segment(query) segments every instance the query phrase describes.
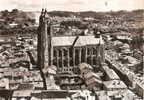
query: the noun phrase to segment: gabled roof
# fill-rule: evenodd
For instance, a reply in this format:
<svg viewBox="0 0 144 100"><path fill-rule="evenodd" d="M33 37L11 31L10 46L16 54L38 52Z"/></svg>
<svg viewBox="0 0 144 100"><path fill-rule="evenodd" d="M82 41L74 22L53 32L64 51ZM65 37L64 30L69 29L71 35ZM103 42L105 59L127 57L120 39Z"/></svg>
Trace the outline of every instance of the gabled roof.
<svg viewBox="0 0 144 100"><path fill-rule="evenodd" d="M101 37L100 39L98 38L93 37L95 36L78 36L80 37L74 36L65 36L63 37L52 37L52 42L53 46L72 46L74 43L74 46L78 47L79 46L94 45L96 45L100 43L101 44L103 44L104 43ZM79 39L76 39L77 38Z"/></svg>

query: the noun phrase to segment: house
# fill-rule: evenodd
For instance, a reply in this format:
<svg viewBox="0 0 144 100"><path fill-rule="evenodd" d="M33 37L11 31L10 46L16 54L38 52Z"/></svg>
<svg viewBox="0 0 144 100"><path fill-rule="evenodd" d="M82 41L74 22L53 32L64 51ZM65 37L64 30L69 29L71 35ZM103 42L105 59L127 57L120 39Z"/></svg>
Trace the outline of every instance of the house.
<svg viewBox="0 0 144 100"><path fill-rule="evenodd" d="M10 100L13 92L13 90L2 89L2 91L0 88L0 100Z"/></svg>
<svg viewBox="0 0 144 100"><path fill-rule="evenodd" d="M32 91L34 91L34 85L32 84L20 84L17 89L13 92L12 96L12 100L30 100Z"/></svg>
<svg viewBox="0 0 144 100"><path fill-rule="evenodd" d="M70 96L76 92L73 93L70 93L67 91L62 90L56 91L49 90L46 90L42 91L34 91L31 95L31 100L70 100Z"/></svg>
<svg viewBox="0 0 144 100"><path fill-rule="evenodd" d="M14 22L12 23L11 23L8 25L12 28L16 27L17 25L18 27L18 24Z"/></svg>
<svg viewBox="0 0 144 100"><path fill-rule="evenodd" d="M71 98L73 100L95 100L95 96L93 95L92 94L90 91L86 90L82 90L80 91L79 91L72 95Z"/></svg>
<svg viewBox="0 0 144 100"><path fill-rule="evenodd" d="M108 91L102 91L104 90L100 91L97 91L95 92L96 96L96 100L143 100L136 95L130 90L128 89L124 89L126 90L118 90L110 91L112 90Z"/></svg>
<svg viewBox="0 0 144 100"><path fill-rule="evenodd" d="M102 86L102 81L100 77L100 75L99 77L96 73L92 72L90 72L84 75L85 82L89 90L90 88L92 91L92 89L96 90L100 90Z"/></svg>
<svg viewBox="0 0 144 100"><path fill-rule="evenodd" d="M57 69L57 67L53 65L49 66L47 66L43 68L43 72L45 75L45 77L47 85L47 89L58 90L61 88L55 84L54 74L55 75L56 75Z"/></svg>
<svg viewBox="0 0 144 100"><path fill-rule="evenodd" d="M18 90L14 91L12 96L12 100L30 100L31 96L31 94L33 90Z"/></svg>
<svg viewBox="0 0 144 100"><path fill-rule="evenodd" d="M105 73L104 78L104 79L108 81L109 80L120 80L120 78L115 71L107 66L104 66L102 67Z"/></svg>
<svg viewBox="0 0 144 100"><path fill-rule="evenodd" d="M61 90L62 89L70 89L75 90L73 89L77 90L81 89L83 85L84 87L84 84L85 86L84 81L79 75L73 74L67 74L61 73L63 74L57 74L57 77L55 77L59 80L55 81L60 83Z"/></svg>
<svg viewBox="0 0 144 100"><path fill-rule="evenodd" d="M103 84L104 86L102 87L106 90L112 90L110 91L115 90L120 90L127 89L127 87L123 81L119 80L112 80L108 81L104 81Z"/></svg>
<svg viewBox="0 0 144 100"><path fill-rule="evenodd" d="M102 87L102 81L99 75L93 72L93 69L91 65L85 63L81 63L80 65L79 63L79 67L81 75L80 75L84 80L86 84L87 88L91 89L98 90Z"/></svg>
<svg viewBox="0 0 144 100"><path fill-rule="evenodd" d="M85 63L81 63L80 65L79 63L79 67L82 78L84 75L85 74L89 72L92 72L93 69L92 66L88 65L90 64Z"/></svg>
<svg viewBox="0 0 144 100"><path fill-rule="evenodd" d="M139 96L143 97L144 95L144 82L142 83L143 82L139 83L136 83L135 90L138 94Z"/></svg>
<svg viewBox="0 0 144 100"><path fill-rule="evenodd" d="M125 58L124 56L122 61L127 67L128 65L129 69L136 70L136 67L140 64L140 60L137 59L131 56L125 56Z"/></svg>
<svg viewBox="0 0 144 100"><path fill-rule="evenodd" d="M96 61L97 63L100 59L102 63L104 60L104 42L102 38L101 34L96 34L99 32L95 31L95 36L54 36L53 28L53 24L48 16L48 15L47 11L42 11L40 17L39 21L38 34L38 56L38 65L41 69L42 68L45 66L49 66L53 65L57 66L57 69L62 72L73 72L73 70L76 66L77 68L79 64L85 62L91 65L96 65Z"/></svg>
<svg viewBox="0 0 144 100"><path fill-rule="evenodd" d="M0 79L0 88L3 89L9 89L9 80L8 79L3 77L3 78Z"/></svg>

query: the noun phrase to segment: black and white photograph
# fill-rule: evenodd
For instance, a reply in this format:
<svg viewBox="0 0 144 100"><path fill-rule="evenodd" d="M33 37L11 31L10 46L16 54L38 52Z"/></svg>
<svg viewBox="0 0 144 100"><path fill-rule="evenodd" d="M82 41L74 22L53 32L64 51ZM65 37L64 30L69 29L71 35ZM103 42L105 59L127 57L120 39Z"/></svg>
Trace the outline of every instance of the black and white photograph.
<svg viewBox="0 0 144 100"><path fill-rule="evenodd" d="M0 0L0 100L144 100L144 0Z"/></svg>

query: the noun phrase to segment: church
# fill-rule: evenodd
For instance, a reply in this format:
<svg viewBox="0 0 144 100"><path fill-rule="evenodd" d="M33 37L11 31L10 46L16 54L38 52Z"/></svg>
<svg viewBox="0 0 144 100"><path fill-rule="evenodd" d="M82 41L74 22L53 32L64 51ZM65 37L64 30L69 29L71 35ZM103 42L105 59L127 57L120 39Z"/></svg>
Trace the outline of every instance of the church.
<svg viewBox="0 0 144 100"><path fill-rule="evenodd" d="M37 49L38 57L37 59L38 63L38 67L43 68L47 66L55 65L57 68L59 72L73 72L78 65L82 63L87 63L94 67L103 62L104 62L105 57L104 56L104 42L100 33L95 31L95 35L87 36L88 35L78 36L53 36L53 32L52 27L53 29L52 21L49 17L47 13L47 11L42 11L39 19L38 36L38 45Z"/></svg>

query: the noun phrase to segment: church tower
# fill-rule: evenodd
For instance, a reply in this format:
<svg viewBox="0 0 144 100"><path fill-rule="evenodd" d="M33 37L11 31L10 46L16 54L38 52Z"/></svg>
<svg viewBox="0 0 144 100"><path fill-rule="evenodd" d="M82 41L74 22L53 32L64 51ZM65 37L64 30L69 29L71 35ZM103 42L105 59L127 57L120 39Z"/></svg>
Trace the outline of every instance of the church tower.
<svg viewBox="0 0 144 100"><path fill-rule="evenodd" d="M38 31L38 37L37 52L37 66L39 69L41 73L41 75L43 79L44 83L44 87L46 88L46 83L44 74L42 70L45 68L49 67L51 64L53 53L52 54L53 50L52 41L51 24L50 19L48 15L46 10L42 9L42 10L39 20L39 25L37 33Z"/></svg>
<svg viewBox="0 0 144 100"><path fill-rule="evenodd" d="M53 58L53 52L52 37L52 27L50 17L48 15L46 10L44 10L46 11L42 10L39 20L38 35L38 47L37 45L38 51L38 65L40 68L44 68L44 67L52 65L53 63L52 64Z"/></svg>

